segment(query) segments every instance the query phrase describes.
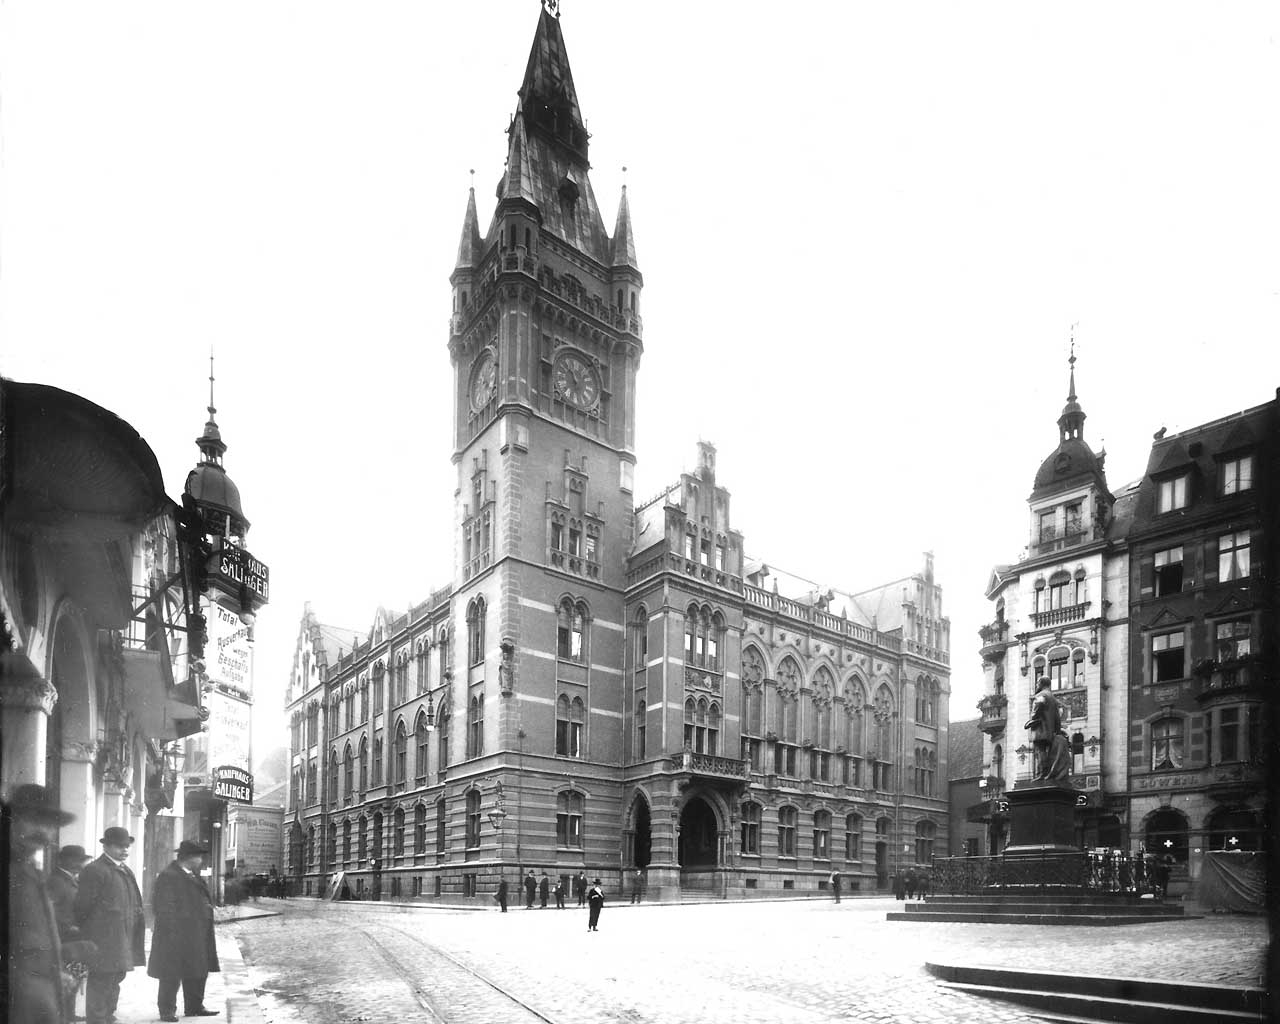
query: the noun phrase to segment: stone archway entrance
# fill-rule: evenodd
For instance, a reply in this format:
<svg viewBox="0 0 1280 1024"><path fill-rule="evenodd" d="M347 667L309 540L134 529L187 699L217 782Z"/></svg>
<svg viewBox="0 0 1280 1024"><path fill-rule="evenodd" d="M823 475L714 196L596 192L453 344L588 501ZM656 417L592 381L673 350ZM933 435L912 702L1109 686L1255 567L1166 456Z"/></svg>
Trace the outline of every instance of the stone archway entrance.
<svg viewBox="0 0 1280 1024"><path fill-rule="evenodd" d="M719 828L717 814L703 797L694 797L687 801L681 813L678 857L682 872L699 871L713 871L719 866Z"/></svg>
<svg viewBox="0 0 1280 1024"><path fill-rule="evenodd" d="M643 797L636 795L632 818L632 839L631 862L636 867L642 869L647 868L651 861L652 845L651 818L648 804Z"/></svg>

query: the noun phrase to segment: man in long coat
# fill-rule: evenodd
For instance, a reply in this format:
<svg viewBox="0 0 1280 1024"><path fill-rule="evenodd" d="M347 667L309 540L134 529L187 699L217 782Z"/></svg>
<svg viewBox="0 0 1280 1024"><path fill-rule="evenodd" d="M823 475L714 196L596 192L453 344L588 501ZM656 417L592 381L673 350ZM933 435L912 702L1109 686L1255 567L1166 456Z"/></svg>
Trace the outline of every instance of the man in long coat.
<svg viewBox="0 0 1280 1024"><path fill-rule="evenodd" d="M47 888L58 928L64 964L81 964L93 951L92 945L82 940L74 915L75 899L79 889L79 876L82 869L91 859L81 845L67 845L60 848L54 868L48 873ZM64 988L64 998L68 1004L65 1011L70 1015L83 983L83 976L78 976L73 989L68 981Z"/></svg>
<svg viewBox="0 0 1280 1024"><path fill-rule="evenodd" d="M59 809L55 796L41 785L22 785L14 791L4 810L9 842L8 897L7 974L8 985L6 1019L17 1024L62 1024L64 1011L61 978L61 947L54 912L41 874L33 861L38 852L55 842L58 827L72 821L74 816Z"/></svg>
<svg viewBox="0 0 1280 1024"><path fill-rule="evenodd" d="M81 872L75 904L75 918L84 939L94 943L96 951L88 962L89 971L86 989L86 1024L109 1024L114 1020L121 982L132 967L145 964L144 937L145 924L142 899L136 880L126 862L133 839L123 827L114 826L106 829L100 841L104 852Z"/></svg>
<svg viewBox="0 0 1280 1024"><path fill-rule="evenodd" d="M157 1003L161 1021L177 1021L176 1002L178 987L182 987L185 1017L216 1016L220 1011L204 1007L204 996L208 973L221 970L215 945L213 905L208 889L199 873L208 847L183 839L177 851L176 859L161 871L155 881L152 897L155 919L148 975L159 980Z"/></svg>

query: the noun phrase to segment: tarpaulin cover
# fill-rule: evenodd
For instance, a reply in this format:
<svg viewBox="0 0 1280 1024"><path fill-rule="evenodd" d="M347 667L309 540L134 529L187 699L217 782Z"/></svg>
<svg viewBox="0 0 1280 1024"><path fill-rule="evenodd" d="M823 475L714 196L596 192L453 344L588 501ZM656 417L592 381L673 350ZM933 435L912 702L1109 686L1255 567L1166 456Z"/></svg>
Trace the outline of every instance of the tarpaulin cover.
<svg viewBox="0 0 1280 1024"><path fill-rule="evenodd" d="M1213 851L1205 855L1200 876L1197 900L1205 909L1247 912L1263 912L1265 908L1266 875L1265 855L1259 852L1233 851Z"/></svg>

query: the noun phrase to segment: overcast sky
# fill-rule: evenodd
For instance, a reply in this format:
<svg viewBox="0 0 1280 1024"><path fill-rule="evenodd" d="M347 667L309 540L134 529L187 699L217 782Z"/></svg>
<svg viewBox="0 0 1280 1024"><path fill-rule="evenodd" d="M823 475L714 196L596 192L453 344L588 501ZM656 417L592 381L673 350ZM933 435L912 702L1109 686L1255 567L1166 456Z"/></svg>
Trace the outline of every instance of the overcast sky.
<svg viewBox="0 0 1280 1024"><path fill-rule="evenodd" d="M1016 560L1028 540L1027 498L1038 463L1055 448L1073 323L1087 441L1105 447L1112 489L1142 474L1154 431L1187 427L1271 400L1280 381L1280 143L1277 3L614 3L566 0L561 23L591 143L592 181L610 230L625 179L645 284L635 497L643 501L694 464L696 439L713 440L748 554L823 584L857 591L916 571L931 549L952 625L952 718L971 717L982 686L976 629L992 617L982 593L992 564ZM0 374L77 391L131 422L160 457L170 495L179 496L207 413L209 349L216 350L218 420L251 526L247 546L272 568L272 604L258 619L258 723L276 725L304 600L327 622L367 629L379 604L399 611L451 579L449 284L473 167L482 221L487 223L539 8L535 0L470 3L64 3L0 2Z"/></svg>

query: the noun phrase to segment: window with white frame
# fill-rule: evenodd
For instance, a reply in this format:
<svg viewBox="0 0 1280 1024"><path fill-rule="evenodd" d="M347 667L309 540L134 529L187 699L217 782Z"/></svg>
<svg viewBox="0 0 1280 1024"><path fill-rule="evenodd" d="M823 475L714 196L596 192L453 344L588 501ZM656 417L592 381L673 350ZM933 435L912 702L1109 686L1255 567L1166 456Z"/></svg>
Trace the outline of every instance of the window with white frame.
<svg viewBox="0 0 1280 1024"><path fill-rule="evenodd" d="M1252 486L1253 458L1251 454L1246 454L1220 462L1221 495L1226 496L1244 492L1250 490Z"/></svg>
<svg viewBox="0 0 1280 1024"><path fill-rule="evenodd" d="M1220 662L1233 662L1249 656L1251 652L1251 626L1248 619L1218 622L1215 626L1215 657Z"/></svg>
<svg viewBox="0 0 1280 1024"><path fill-rule="evenodd" d="M1181 592L1183 585L1183 549L1180 545L1155 552L1153 560L1154 570L1153 582L1155 596L1165 596Z"/></svg>
<svg viewBox="0 0 1280 1024"><path fill-rule="evenodd" d="M1156 485L1156 512L1162 514L1186 508L1188 502L1189 474L1184 474L1178 476L1158 481Z"/></svg>
<svg viewBox="0 0 1280 1024"><path fill-rule="evenodd" d="M585 710L582 698L575 696L571 700L567 694L562 693L557 700L556 711L556 727L555 746L557 755L576 758L583 757L583 734L585 719Z"/></svg>
<svg viewBox="0 0 1280 1024"><path fill-rule="evenodd" d="M819 810L814 812L813 843L813 859L818 860L829 860L831 856L830 844L831 818L830 812L825 810Z"/></svg>
<svg viewBox="0 0 1280 1024"><path fill-rule="evenodd" d="M1184 631L1178 630L1151 636L1151 682L1158 683L1183 678L1185 674L1185 664Z"/></svg>
<svg viewBox="0 0 1280 1024"><path fill-rule="evenodd" d="M796 833L797 811L794 806L783 806L778 809L778 857L794 858L796 854Z"/></svg>
<svg viewBox="0 0 1280 1024"><path fill-rule="evenodd" d="M1246 530L1220 535L1218 545L1219 554L1218 561L1218 573L1219 581L1229 581L1250 576L1250 555L1251 533Z"/></svg>
<svg viewBox="0 0 1280 1024"><path fill-rule="evenodd" d="M1183 766L1184 750L1184 722L1182 718L1170 716L1156 720L1151 726L1151 770L1178 769Z"/></svg>
<svg viewBox="0 0 1280 1024"><path fill-rule="evenodd" d="M557 795L557 846L567 848L581 848L583 831L583 795L576 791L570 790Z"/></svg>
<svg viewBox="0 0 1280 1024"><path fill-rule="evenodd" d="M745 855L759 855L760 851L759 847L761 816L761 805L750 801L742 804L740 811L740 829L741 833L740 852Z"/></svg>

